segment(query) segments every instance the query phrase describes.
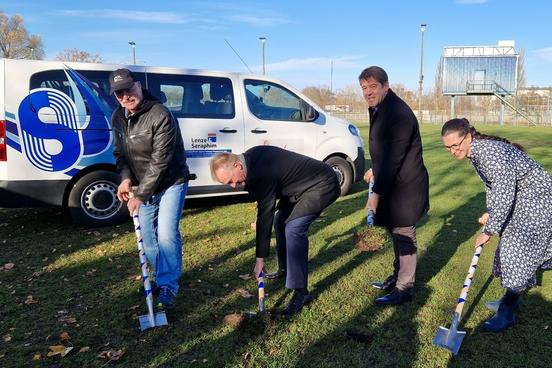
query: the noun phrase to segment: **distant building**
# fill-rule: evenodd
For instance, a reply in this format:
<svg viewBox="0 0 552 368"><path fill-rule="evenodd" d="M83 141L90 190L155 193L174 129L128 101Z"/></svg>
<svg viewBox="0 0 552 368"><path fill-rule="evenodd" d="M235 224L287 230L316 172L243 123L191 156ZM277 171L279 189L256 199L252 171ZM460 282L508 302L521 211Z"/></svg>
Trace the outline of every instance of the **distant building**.
<svg viewBox="0 0 552 368"><path fill-rule="evenodd" d="M526 87L522 89L518 89L518 96L521 95L530 95L532 94L544 97L552 96L552 87Z"/></svg>
<svg viewBox="0 0 552 368"><path fill-rule="evenodd" d="M350 105L342 104L344 105L332 104L330 105L326 105L324 106L324 110L328 112L350 112L351 110Z"/></svg>

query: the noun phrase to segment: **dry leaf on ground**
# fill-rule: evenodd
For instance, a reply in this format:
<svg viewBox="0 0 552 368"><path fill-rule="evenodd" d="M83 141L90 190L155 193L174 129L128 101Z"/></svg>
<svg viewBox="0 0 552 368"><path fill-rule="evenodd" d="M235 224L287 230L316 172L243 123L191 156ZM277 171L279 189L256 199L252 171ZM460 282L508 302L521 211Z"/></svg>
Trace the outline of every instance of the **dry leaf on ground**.
<svg viewBox="0 0 552 368"><path fill-rule="evenodd" d="M244 280L250 280L252 278L251 274L242 274L244 275L239 275L239 279L240 278Z"/></svg>
<svg viewBox="0 0 552 368"><path fill-rule="evenodd" d="M67 347L63 345L56 345L52 346L49 346L50 351L47 355L48 357L55 356L60 355L58 356L65 357L72 349L73 351L73 347Z"/></svg>
<svg viewBox="0 0 552 368"><path fill-rule="evenodd" d="M89 351L90 349L90 347L89 346L85 346L85 347L80 348L79 353L84 353Z"/></svg>
<svg viewBox="0 0 552 368"><path fill-rule="evenodd" d="M6 270L10 270L14 268L15 266L15 264L13 263L7 263L5 264L4 265L4 269Z"/></svg>
<svg viewBox="0 0 552 368"><path fill-rule="evenodd" d="M71 336L66 332L62 332L60 335L60 341L65 342L65 341L69 341L71 340Z"/></svg>
<svg viewBox="0 0 552 368"><path fill-rule="evenodd" d="M248 291L244 289L239 289L236 291L238 291L240 295L244 298L250 298L254 296Z"/></svg>
<svg viewBox="0 0 552 368"><path fill-rule="evenodd" d="M24 304L28 305L33 304L37 304L38 302L38 300L33 299L33 296L31 295L29 295L26 297L26 301L25 299Z"/></svg>
<svg viewBox="0 0 552 368"><path fill-rule="evenodd" d="M127 350L123 348L124 349L112 349L103 351L96 356L101 359L105 359L111 361L117 361L121 359Z"/></svg>
<svg viewBox="0 0 552 368"><path fill-rule="evenodd" d="M8 342L12 340L12 336L11 334L7 334L3 336L3 338L4 342Z"/></svg>
<svg viewBox="0 0 552 368"><path fill-rule="evenodd" d="M37 361L41 359L41 353L38 352L34 354L32 359L33 361Z"/></svg>

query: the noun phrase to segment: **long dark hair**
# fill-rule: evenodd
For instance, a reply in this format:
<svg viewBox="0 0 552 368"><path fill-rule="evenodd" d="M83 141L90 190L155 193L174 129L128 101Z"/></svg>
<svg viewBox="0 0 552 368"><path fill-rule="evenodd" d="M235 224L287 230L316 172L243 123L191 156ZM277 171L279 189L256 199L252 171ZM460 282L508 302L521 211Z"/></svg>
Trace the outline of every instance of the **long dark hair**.
<svg viewBox="0 0 552 368"><path fill-rule="evenodd" d="M489 135L478 132L469 122L466 118L457 118L447 121L443 126L441 132L442 137L456 132L463 136L470 133L474 139L479 139L494 140L503 142L512 145L522 151L525 151L523 147L519 144L510 142L510 141L504 138L492 135Z"/></svg>

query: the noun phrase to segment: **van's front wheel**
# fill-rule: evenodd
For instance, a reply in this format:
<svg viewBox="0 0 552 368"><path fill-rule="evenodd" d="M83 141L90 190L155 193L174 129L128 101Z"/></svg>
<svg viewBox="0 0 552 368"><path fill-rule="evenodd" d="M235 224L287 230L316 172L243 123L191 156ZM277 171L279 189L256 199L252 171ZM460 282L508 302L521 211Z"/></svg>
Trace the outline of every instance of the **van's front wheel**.
<svg viewBox="0 0 552 368"><path fill-rule="evenodd" d="M110 171L102 170L98 170L85 175L76 182L70 193L68 200L68 207L71 217L78 223L89 226L104 226L116 224L122 222L128 215L128 209L117 198L117 188L120 181L120 176Z"/></svg>
<svg viewBox="0 0 552 368"><path fill-rule="evenodd" d="M351 187L353 180L353 172L351 167L348 162L344 159L338 156L334 156L324 161L329 165L330 165L338 177L341 190L341 196L346 195L349 191Z"/></svg>

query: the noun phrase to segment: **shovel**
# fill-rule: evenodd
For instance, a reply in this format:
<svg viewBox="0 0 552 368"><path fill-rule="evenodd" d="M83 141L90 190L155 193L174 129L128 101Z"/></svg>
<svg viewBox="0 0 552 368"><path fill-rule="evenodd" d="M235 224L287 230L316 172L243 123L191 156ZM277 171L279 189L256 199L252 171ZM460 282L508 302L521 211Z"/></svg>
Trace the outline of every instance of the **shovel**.
<svg viewBox="0 0 552 368"><path fill-rule="evenodd" d="M464 283L452 321L450 329L440 326L434 339L433 344L439 347L445 348L451 351L455 355L457 355L466 333L465 331L458 331L458 326L466 299L467 299L467 294L475 273L482 249L483 245L479 245L476 249L466 278Z"/></svg>
<svg viewBox="0 0 552 368"><path fill-rule="evenodd" d="M141 234L137 211L132 215L133 219L137 241L140 263L146 298L146 302L148 310L148 314L139 316L139 319L141 331L151 328L166 325L168 324L166 315L164 311L159 312L154 314L153 307L153 298L148 267L143 247L143 240Z"/></svg>
<svg viewBox="0 0 552 368"><path fill-rule="evenodd" d="M265 308L264 281L264 273L261 271L258 278L258 311L250 311L246 313L249 318L254 317L255 317L265 312Z"/></svg>

